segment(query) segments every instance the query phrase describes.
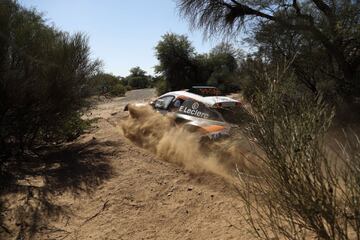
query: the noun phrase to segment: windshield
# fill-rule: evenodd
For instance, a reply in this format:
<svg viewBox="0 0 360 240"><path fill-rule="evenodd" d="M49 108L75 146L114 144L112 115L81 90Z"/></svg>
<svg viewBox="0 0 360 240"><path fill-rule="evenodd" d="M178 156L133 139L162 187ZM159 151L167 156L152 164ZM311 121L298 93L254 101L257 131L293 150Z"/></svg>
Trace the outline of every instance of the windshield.
<svg viewBox="0 0 360 240"><path fill-rule="evenodd" d="M185 100L179 108L178 111L180 113L195 117L217 121L224 121L224 120L221 116L221 114L215 110L208 107L204 104L191 99L187 100Z"/></svg>

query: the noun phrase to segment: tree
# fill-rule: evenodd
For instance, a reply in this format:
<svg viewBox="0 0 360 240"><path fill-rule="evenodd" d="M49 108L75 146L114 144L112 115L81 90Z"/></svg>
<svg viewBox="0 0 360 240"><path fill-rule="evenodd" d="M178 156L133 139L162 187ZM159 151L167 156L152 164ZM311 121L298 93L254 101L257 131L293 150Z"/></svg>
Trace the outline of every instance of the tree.
<svg viewBox="0 0 360 240"><path fill-rule="evenodd" d="M102 95L109 94L113 96L122 96L125 94L126 90L124 86L122 81L117 77L111 74L101 73L99 73L92 78L90 82L90 90L91 94L98 95Z"/></svg>
<svg viewBox="0 0 360 240"><path fill-rule="evenodd" d="M208 60L210 67L212 71L207 81L208 85L211 85L219 87L219 89L225 93L231 92L235 90L239 89L236 83L236 78L238 67L237 59L241 56L241 52L233 47L230 43L221 43L214 47L210 52L208 56Z"/></svg>
<svg viewBox="0 0 360 240"><path fill-rule="evenodd" d="M146 72L139 67L135 67L131 69L130 70L130 75L126 77L126 80L131 88L138 89L149 87L150 81L150 77L146 75Z"/></svg>
<svg viewBox="0 0 360 240"><path fill-rule="evenodd" d="M137 66L138 67L131 68L130 71L130 76L134 76L133 77L137 76L142 77L146 75L146 72L139 67Z"/></svg>
<svg viewBox="0 0 360 240"><path fill-rule="evenodd" d="M179 35L172 33L168 33L164 35L155 48L156 50L156 56L159 61L159 65L155 67L156 72L162 74L165 78L166 83L167 81L168 90L176 90L180 89L189 88L195 81L194 70L194 66L193 59L195 55L195 51L187 37L183 35Z"/></svg>
<svg viewBox="0 0 360 240"><path fill-rule="evenodd" d="M80 112L86 96L90 78L99 71L100 61L91 61L90 56L90 51L87 38L81 34L71 35L46 25L41 15L34 10L28 10L21 7L14 1L3 1L0 5L0 23L1 27L0 44L0 159L5 159L14 153L23 152L39 144L72 138L74 133L79 131L66 129L66 126L73 126L70 122L81 123Z"/></svg>
<svg viewBox="0 0 360 240"><path fill-rule="evenodd" d="M321 45L329 57L333 59L341 75L338 80L339 92L346 98L355 96L359 96L360 82L359 84L360 48L359 40L360 34L360 2L343 0L339 1L326 1L322 0L300 1L295 0L269 1L264 0L258 1L222 0L178 0L179 6L182 12L191 22L196 27L203 28L206 34L234 34L246 26L251 26L264 24L268 22L274 23L284 29L290 30L303 35L306 35Z"/></svg>
<svg viewBox="0 0 360 240"><path fill-rule="evenodd" d="M212 49L210 53L202 54L197 54L186 36L173 34L166 34L156 47L156 54L159 60L159 64L156 68L156 71L164 77L162 81L167 81L158 83L161 92L188 88L195 85L209 85L218 87L226 93L238 88L234 85L236 72L238 68L238 59L242 56L241 52L228 43L221 43Z"/></svg>

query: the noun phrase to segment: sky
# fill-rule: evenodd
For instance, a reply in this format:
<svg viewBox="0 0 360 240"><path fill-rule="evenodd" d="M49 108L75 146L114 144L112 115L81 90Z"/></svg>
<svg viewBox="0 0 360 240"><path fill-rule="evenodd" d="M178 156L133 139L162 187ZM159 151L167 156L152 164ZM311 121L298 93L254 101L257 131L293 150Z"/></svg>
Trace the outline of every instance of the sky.
<svg viewBox="0 0 360 240"><path fill-rule="evenodd" d="M48 24L53 24L63 31L67 31L71 33L82 32L88 36L93 58L98 58L102 60L104 64L104 71L119 76L127 76L131 67L139 66L150 74L154 72L154 66L158 63L155 54L155 47L158 42L165 33L170 32L187 35L198 53L208 52L213 47L221 41L221 39L213 39L205 41L201 30L197 30L191 31L188 22L180 16L174 0L19 0L20 4L26 7L35 8L43 14Z"/></svg>

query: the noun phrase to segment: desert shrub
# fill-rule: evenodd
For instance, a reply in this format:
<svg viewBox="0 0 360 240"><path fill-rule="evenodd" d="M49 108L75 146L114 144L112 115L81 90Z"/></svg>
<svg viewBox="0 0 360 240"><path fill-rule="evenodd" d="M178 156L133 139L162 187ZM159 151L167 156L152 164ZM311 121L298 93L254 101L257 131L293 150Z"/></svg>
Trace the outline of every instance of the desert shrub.
<svg viewBox="0 0 360 240"><path fill-rule="evenodd" d="M66 191L74 188L76 182L81 185L82 190L86 184L82 174L91 168L92 161L86 164L86 169L82 169L78 174L73 173L80 166L75 157L58 157L48 165L46 162L52 144L73 140L77 137L89 126L91 122L81 119L82 110L85 105L85 100L90 93L90 83L93 77L99 70L100 65L99 61L91 59L87 37L82 34L70 34L59 30L52 26L48 26L42 16L34 10L28 10L20 6L17 1L3 0L0 4L0 174L0 239L37 239L31 234L44 227L50 216L55 215L59 216L61 207L51 201L53 195L66 190L62 186L67 184ZM24 196L24 202L8 203L3 195L14 193L18 196ZM34 176L44 179L44 186L33 186L30 179ZM59 168L55 171L49 169L55 162L59 162ZM69 167L69 171L72 175L64 178L68 173L61 170L63 166ZM77 181L74 175L81 175L81 180ZM99 179L92 171L91 175L93 179ZM29 185L22 185L21 181L28 181ZM60 180L57 184L53 184L55 178ZM65 178L72 178L72 181L64 181Z"/></svg>
<svg viewBox="0 0 360 240"><path fill-rule="evenodd" d="M110 92L111 95L114 96L124 96L125 92L127 91L125 87L120 83L117 83L117 84L113 86Z"/></svg>
<svg viewBox="0 0 360 240"><path fill-rule="evenodd" d="M46 25L41 15L34 10L28 10L21 7L14 1L3 1L0 5L0 22L2 31L0 39L0 151L1 158L13 153L15 149L23 151L37 144L41 144L47 141L49 134L54 138L63 139L63 135L55 135L62 131L53 131L64 126L81 124L79 111L83 105L91 77L98 71L100 63L90 59L90 51L87 39L84 35L80 34L71 35Z"/></svg>
<svg viewBox="0 0 360 240"><path fill-rule="evenodd" d="M347 136L344 144L337 151L333 148L331 153L326 145L326 135L331 125L334 114L332 108L325 104L321 97L304 96L293 98L286 94L287 89L281 86L283 75L273 75L265 73L262 80L269 85L264 90L255 95L253 103L254 116L245 133L263 151L258 153L257 163L258 175L251 177L238 170L240 184L239 193L245 204L246 214L245 218L253 228L253 232L258 239L305 239L309 238L326 239L360 239L360 201L360 174L360 140L354 134L351 139ZM333 154L335 150L338 154Z"/></svg>
<svg viewBox="0 0 360 240"><path fill-rule="evenodd" d="M140 89L148 87L149 83L148 77L144 76L132 76L134 77L129 77L128 82L129 80L129 86L133 89Z"/></svg>
<svg viewBox="0 0 360 240"><path fill-rule="evenodd" d="M126 93L126 88L124 87L123 82L118 78L110 74L104 73L98 73L90 80L90 84L89 89L90 95L106 95L108 94L114 96L122 96Z"/></svg>
<svg viewBox="0 0 360 240"><path fill-rule="evenodd" d="M229 93L239 89L236 79L239 58L241 57L240 50L236 49L230 43L221 43L213 48L209 53L201 54L197 54L187 36L170 33L166 33L155 47L156 53L155 53L160 63L155 68L155 72L159 74L167 83L160 83L160 90L166 89L171 90L177 90L189 88L196 85L208 85L218 87L225 93Z"/></svg>
<svg viewBox="0 0 360 240"><path fill-rule="evenodd" d="M156 86L156 90L158 95L161 95L169 91L170 91L170 87L168 85L167 81L164 79L162 78L158 80L155 85Z"/></svg>
<svg viewBox="0 0 360 240"><path fill-rule="evenodd" d="M125 77L123 81L126 82L131 89L138 89L150 87L152 82L151 76L145 74L147 73L139 67L134 67L130 69L130 74L126 77Z"/></svg>
<svg viewBox="0 0 360 240"><path fill-rule="evenodd" d="M80 112L75 112L73 113L68 115L67 118L60 122L60 124L51 128L50 128L43 132L44 136L41 137L48 142L57 142L70 141L74 140L82 134L86 130L90 128L91 126L92 120L85 120L81 118L81 116Z"/></svg>
<svg viewBox="0 0 360 240"><path fill-rule="evenodd" d="M256 93L260 91L261 92L265 90L268 86L267 84L262 77L261 73L264 72L265 65L260 59L248 57L241 65L241 69L239 79L242 93L246 99L250 100L254 97Z"/></svg>

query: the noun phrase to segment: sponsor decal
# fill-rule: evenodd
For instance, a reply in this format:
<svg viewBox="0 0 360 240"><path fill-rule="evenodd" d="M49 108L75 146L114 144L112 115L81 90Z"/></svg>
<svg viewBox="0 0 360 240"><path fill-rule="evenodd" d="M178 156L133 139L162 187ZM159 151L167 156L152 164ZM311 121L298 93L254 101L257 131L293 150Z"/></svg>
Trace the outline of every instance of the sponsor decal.
<svg viewBox="0 0 360 240"><path fill-rule="evenodd" d="M192 109L197 110L199 106L199 103L198 102L194 102L192 105Z"/></svg>
<svg viewBox="0 0 360 240"><path fill-rule="evenodd" d="M202 118L208 119L210 114L202 112L198 110L199 105L200 104L196 102L192 104L192 108L187 108L189 107L182 106L179 108L179 112L180 112L197 117Z"/></svg>

